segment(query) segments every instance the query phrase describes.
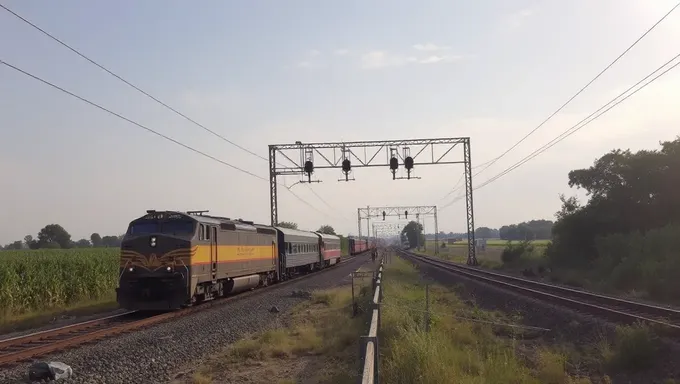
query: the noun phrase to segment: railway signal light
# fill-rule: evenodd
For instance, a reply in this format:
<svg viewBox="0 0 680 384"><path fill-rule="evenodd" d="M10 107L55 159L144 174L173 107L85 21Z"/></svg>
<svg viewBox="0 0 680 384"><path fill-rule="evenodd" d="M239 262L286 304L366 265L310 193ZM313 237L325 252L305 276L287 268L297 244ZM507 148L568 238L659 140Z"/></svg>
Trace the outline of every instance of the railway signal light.
<svg viewBox="0 0 680 384"><path fill-rule="evenodd" d="M345 158L342 162L342 171L345 175L345 181L349 181L348 176L351 170L351 162L349 158Z"/></svg>
<svg viewBox="0 0 680 384"><path fill-rule="evenodd" d="M398 160L397 158L393 156L390 160L390 168L392 172L393 176L393 180L396 179L396 171L398 168Z"/></svg>
<svg viewBox="0 0 680 384"><path fill-rule="evenodd" d="M311 160L307 160L304 164L304 169L305 173L308 175L308 179L311 183L311 175L314 171L314 165L312 161Z"/></svg>
<svg viewBox="0 0 680 384"><path fill-rule="evenodd" d="M409 156L404 159L404 165L407 170L407 178L410 179L410 173L414 166L414 159L410 156Z"/></svg>

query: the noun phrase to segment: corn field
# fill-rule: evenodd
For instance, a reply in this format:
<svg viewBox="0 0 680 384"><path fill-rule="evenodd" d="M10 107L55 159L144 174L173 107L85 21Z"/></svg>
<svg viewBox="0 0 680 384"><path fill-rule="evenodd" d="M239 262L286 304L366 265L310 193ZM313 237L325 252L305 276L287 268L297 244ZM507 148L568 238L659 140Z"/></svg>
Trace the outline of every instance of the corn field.
<svg viewBox="0 0 680 384"><path fill-rule="evenodd" d="M17 314L74 304L82 300L96 300L114 293L117 285L117 278L120 250L116 248L100 248L94 249L0 251L0 311L0 315Z"/></svg>

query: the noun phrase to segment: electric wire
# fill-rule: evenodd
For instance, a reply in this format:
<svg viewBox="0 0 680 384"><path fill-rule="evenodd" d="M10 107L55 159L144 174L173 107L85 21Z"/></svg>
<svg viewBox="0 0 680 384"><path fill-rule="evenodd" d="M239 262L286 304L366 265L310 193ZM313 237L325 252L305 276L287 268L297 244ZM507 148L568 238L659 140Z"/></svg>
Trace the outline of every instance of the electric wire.
<svg viewBox="0 0 680 384"><path fill-rule="evenodd" d="M488 165L474 175L475 176L479 175L498 161L524 141L544 125L582 93L594 82L599 78L625 55L672 13L680 4L680 2L674 6L639 37L625 50L576 93L531 131L523 137L516 143L500 155L491 160Z"/></svg>
<svg viewBox="0 0 680 384"><path fill-rule="evenodd" d="M137 86L102 65L53 35L17 13L0 3L0 7L22 21L71 51L87 61L101 69L144 95L171 111L197 126L228 143L246 152L263 160L268 161L268 159L232 141L191 118Z"/></svg>
<svg viewBox="0 0 680 384"><path fill-rule="evenodd" d="M135 121L92 101L87 99L51 82L11 64L0 58L0 64L17 72L33 79L57 90L81 101L89 105L116 117L155 135L191 151L202 156L257 179L264 181L270 181L266 178L258 175L254 173L224 161L209 154L177 140ZM333 217L315 207L306 201L289 189L284 188L297 199L309 207L326 216Z"/></svg>
<svg viewBox="0 0 680 384"><path fill-rule="evenodd" d="M660 73L657 73L680 57L679 53L649 74L586 117L544 145L511 166L473 188L473 190L477 190L486 186L526 163L578 131L603 115L655 81L680 65L680 60ZM460 195L453 200L439 209L442 210L461 200L466 195ZM654 77L633 91L629 92L652 76Z"/></svg>

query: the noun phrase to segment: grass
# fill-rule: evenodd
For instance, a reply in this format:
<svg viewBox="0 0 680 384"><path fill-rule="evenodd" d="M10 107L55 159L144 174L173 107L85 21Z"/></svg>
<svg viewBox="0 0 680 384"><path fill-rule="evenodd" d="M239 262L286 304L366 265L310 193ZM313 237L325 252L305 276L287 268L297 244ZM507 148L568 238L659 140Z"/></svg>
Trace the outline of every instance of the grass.
<svg viewBox="0 0 680 384"><path fill-rule="evenodd" d="M310 300L297 306L280 320L278 325L264 332L246 337L235 343L197 368L185 382L196 384L205 384L214 382L227 383L262 383L355 384L357 377L358 343L360 335L367 331L367 304L371 295L370 278L355 281L355 290L360 297L360 308L365 309L358 316L352 317L352 304L351 286L313 292Z"/></svg>
<svg viewBox="0 0 680 384"><path fill-rule="evenodd" d="M505 247L508 242L507 240L497 239L487 239L487 247ZM441 246L441 242L445 242L447 246L462 246L467 247L467 238L453 244L448 244L446 240L439 239L439 246ZM550 242L550 240L532 240L531 243L536 246L547 246ZM435 246L435 241L429 238L426 242L427 246ZM510 242L513 244L518 244L522 242L519 240L511 240Z"/></svg>
<svg viewBox="0 0 680 384"><path fill-rule="evenodd" d="M120 308L116 300L115 291L98 299L80 301L70 305L60 306L38 310L27 311L20 314L10 314L0 317L0 333L22 331L28 329L35 328L50 322L59 317L81 316L85 316L113 310Z"/></svg>
<svg viewBox="0 0 680 384"><path fill-rule="evenodd" d="M6 325L15 321L35 318L92 305L108 305L115 294L119 264L119 248L98 248L100 249L40 250L0 251L0 324Z"/></svg>
<svg viewBox="0 0 680 384"><path fill-rule="evenodd" d="M506 269L501 260L501 256L508 242L501 240L488 240L486 248L483 250L479 249L476 254L477 259L481 267L495 269ZM468 251L466 242L458 242L454 244L446 244L446 248L441 248L441 240L438 249L439 254L438 256L446 260L462 263L467 263ZM539 258L542 254L549 241L545 240L537 240L531 242L535 249L533 258ZM428 240L426 243L427 247L420 250L419 252L430 256L435 256L435 244L433 240ZM526 267L524 263L513 266L516 269L522 269ZM533 265L536 260L523 260L528 265ZM514 245L520 244L520 241L511 241L510 243Z"/></svg>
<svg viewBox="0 0 680 384"><path fill-rule="evenodd" d="M651 368L659 354L661 347L660 341L651 328L641 323L630 326L619 326L616 328L615 335L613 342L609 342L603 338L598 345L598 350L600 354L604 367L612 371L639 371Z"/></svg>
<svg viewBox="0 0 680 384"><path fill-rule="evenodd" d="M387 268L385 274L384 308L380 333L381 338L381 363L382 381L395 384L479 383L545 383L549 384L590 383L590 379L570 377L566 369L566 357L557 351L544 349L538 351L533 364L526 363L515 351L521 332L512 331L504 336L497 336L491 326L471 319L500 322L518 321L500 313L484 311L467 305L453 292L436 284L430 284L430 332L425 332L425 285L414 266L396 257Z"/></svg>

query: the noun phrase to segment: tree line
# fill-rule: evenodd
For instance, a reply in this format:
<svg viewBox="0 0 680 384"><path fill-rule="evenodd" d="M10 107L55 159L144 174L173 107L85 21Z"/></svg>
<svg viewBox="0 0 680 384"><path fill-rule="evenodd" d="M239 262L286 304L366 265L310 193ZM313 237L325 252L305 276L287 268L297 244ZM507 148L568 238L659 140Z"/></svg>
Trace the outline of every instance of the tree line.
<svg viewBox="0 0 680 384"><path fill-rule="evenodd" d="M557 219L552 228L552 241L545 251L545 260L553 279L561 279L564 283L596 288L612 292L634 292L638 296L676 304L680 303L680 242L680 147L680 135L675 140L660 142L659 149L634 151L614 149L594 161L593 165L587 168L572 170L568 175L568 184L571 188L584 189L588 197L587 201L581 202L575 197L560 196L562 207L555 215Z"/></svg>
<svg viewBox="0 0 680 384"><path fill-rule="evenodd" d="M10 243L0 248L4 250L37 249L60 249L100 247L119 247L121 243L123 235L115 236L117 235L102 236L97 233L92 233L89 239L82 239L75 241L71 240L71 236L60 224L49 224L42 228L38 233L36 239L31 235L26 235L23 240L18 240Z"/></svg>
<svg viewBox="0 0 680 384"><path fill-rule="evenodd" d="M40 249L56 249L114 247L119 247L122 241L123 235L118 235L102 236L97 233L92 233L89 239L82 239L75 241L71 240L71 236L60 224L49 224L40 230L35 239L32 235L26 235L23 240L18 240L10 243L0 248L1 250ZM316 232L327 234L336 235L334 228L329 225L322 225ZM293 229L298 229L298 224L291 222L281 222L277 226Z"/></svg>
<svg viewBox="0 0 680 384"><path fill-rule="evenodd" d="M548 240L552 238L552 229L554 222L550 220L537 219L517 224L504 225L498 229L486 227L478 227L475 231L475 237L481 239L489 239L516 240ZM462 240L467 238L467 233L457 233L451 232L447 233L440 231L438 235L439 239L453 238ZM428 234L424 236L428 239L434 239L434 234Z"/></svg>

